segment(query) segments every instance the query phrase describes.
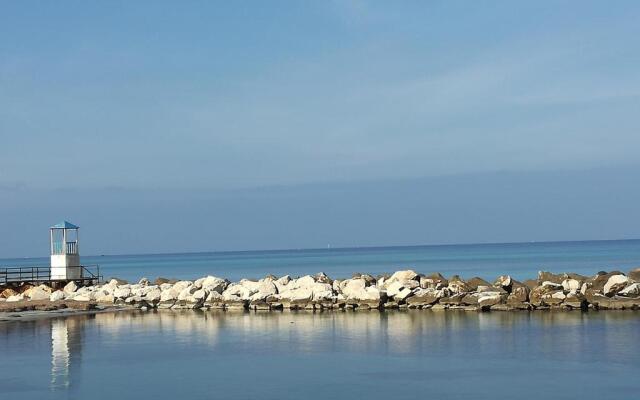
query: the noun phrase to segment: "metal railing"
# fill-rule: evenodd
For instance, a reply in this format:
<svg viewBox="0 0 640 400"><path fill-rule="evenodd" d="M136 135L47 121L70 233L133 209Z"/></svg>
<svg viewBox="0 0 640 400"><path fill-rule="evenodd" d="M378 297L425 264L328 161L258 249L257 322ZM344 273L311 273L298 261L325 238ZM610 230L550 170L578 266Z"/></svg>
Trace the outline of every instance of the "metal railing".
<svg viewBox="0 0 640 400"><path fill-rule="evenodd" d="M78 246L76 240L71 242L52 242L52 254L57 255L74 255L78 254Z"/></svg>
<svg viewBox="0 0 640 400"><path fill-rule="evenodd" d="M67 269L80 269L80 273L78 278L60 279L52 279L50 267L41 267L37 266L29 267L0 267L0 285L5 285L13 283L42 283L60 281L71 281L100 282L103 278L100 272L100 265L94 265L71 267L67 267Z"/></svg>

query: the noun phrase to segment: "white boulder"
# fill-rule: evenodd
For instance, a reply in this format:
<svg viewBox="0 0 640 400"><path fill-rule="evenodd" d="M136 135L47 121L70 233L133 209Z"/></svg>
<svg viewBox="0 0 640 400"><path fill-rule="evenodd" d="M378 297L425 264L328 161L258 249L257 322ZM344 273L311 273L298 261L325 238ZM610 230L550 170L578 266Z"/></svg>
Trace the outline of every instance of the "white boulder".
<svg viewBox="0 0 640 400"><path fill-rule="evenodd" d="M613 295L622 290L626 287L629 282L629 278L625 275L617 274L619 275L614 275L610 277L604 286L604 295Z"/></svg>
<svg viewBox="0 0 640 400"><path fill-rule="evenodd" d="M63 291L65 293L71 293L75 292L78 288L77 284L73 281L70 281L64 286Z"/></svg>
<svg viewBox="0 0 640 400"><path fill-rule="evenodd" d="M51 301L57 301L64 300L65 296L65 292L62 290L58 290L50 294L49 299Z"/></svg>
<svg viewBox="0 0 640 400"><path fill-rule="evenodd" d="M631 297L640 296L640 283L633 283L625 288L619 292L618 293L619 295Z"/></svg>

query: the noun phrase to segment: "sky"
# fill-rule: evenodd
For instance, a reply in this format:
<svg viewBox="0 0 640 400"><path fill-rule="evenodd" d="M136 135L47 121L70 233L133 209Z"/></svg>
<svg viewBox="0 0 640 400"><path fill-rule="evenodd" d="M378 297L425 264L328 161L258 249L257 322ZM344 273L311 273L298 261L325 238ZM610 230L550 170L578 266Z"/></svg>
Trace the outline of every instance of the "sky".
<svg viewBox="0 0 640 400"><path fill-rule="evenodd" d="M0 218L8 227L0 233L0 258L47 254L47 226L66 218L82 227L83 248L91 254L258 249L342 246L549 240L640 238L639 188L640 32L640 4L635 1L558 1L539 2L487 1L277 1L267 2L57 1L0 1Z"/></svg>

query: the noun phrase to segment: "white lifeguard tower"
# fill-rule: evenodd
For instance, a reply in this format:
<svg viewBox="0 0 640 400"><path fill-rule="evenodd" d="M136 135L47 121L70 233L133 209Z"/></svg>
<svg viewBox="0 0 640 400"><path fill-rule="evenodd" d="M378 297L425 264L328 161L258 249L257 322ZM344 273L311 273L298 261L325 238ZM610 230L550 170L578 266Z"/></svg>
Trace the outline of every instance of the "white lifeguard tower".
<svg viewBox="0 0 640 400"><path fill-rule="evenodd" d="M79 255L78 239L79 237L78 233L79 227L66 221L64 221L50 227L51 261L50 275L52 280L79 280L83 278Z"/></svg>

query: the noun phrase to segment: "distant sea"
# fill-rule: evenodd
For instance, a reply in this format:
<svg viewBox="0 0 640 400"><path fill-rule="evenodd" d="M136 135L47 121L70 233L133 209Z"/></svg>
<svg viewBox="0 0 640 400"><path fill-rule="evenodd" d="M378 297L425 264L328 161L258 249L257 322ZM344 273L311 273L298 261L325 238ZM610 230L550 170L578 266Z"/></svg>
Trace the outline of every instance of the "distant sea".
<svg viewBox="0 0 640 400"><path fill-rule="evenodd" d="M99 264L105 278L116 277L132 281L145 277L152 279L159 277L182 279L194 279L206 275L213 275L235 280L243 278L261 278L268 274L299 276L324 272L333 278L346 278L357 272L377 274L404 269L413 269L421 273L439 272L446 276L457 274L468 278L476 276L491 280L502 274L509 274L518 279L534 278L540 269L555 272L574 272L590 276L601 270L618 270L625 271L640 266L640 240L613 240L606 241L543 242L529 243L480 244L317 249L258 251L184 253L174 254L81 256L81 264ZM48 266L48 258L23 258L19 259L0 259L0 266Z"/></svg>

